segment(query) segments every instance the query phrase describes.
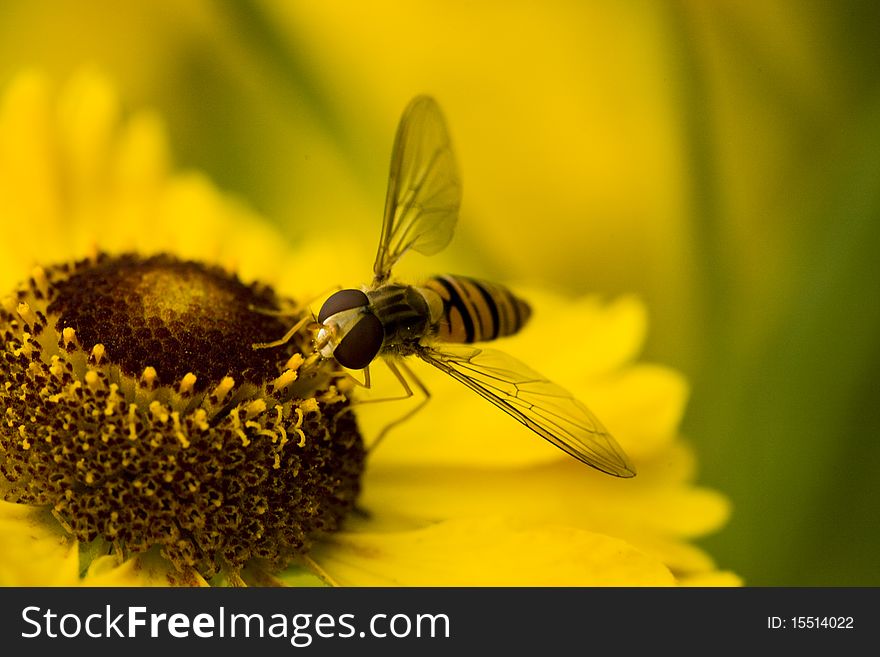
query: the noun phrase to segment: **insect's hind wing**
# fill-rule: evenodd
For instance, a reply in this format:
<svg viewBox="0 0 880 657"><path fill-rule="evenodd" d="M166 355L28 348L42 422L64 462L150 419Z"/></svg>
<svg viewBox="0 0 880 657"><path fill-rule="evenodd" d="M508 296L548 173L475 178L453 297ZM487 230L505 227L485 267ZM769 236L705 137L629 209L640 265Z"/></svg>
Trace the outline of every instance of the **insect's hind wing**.
<svg viewBox="0 0 880 657"><path fill-rule="evenodd" d="M433 98L422 95L413 99L403 113L397 131L393 148L383 223L374 268L374 285L387 280L396 261L410 248L428 256L437 253L452 240L461 201L461 183L447 128L441 110Z"/></svg>
<svg viewBox="0 0 880 657"><path fill-rule="evenodd" d="M572 396L568 391L547 379L511 356L499 351L465 347L445 347L441 349L424 347L417 353L422 359L453 377L513 417L539 435L580 461L607 474L628 479L636 474L634 466L615 440L588 408Z"/></svg>

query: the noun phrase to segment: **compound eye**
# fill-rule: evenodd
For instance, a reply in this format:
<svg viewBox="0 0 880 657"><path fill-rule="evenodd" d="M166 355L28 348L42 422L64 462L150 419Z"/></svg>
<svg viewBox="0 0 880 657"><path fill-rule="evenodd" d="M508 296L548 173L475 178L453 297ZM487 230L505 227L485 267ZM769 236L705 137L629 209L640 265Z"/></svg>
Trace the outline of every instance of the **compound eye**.
<svg viewBox="0 0 880 657"><path fill-rule="evenodd" d="M339 364L349 369L362 369L368 366L378 354L384 339L384 329L378 318L372 314L363 314L335 348L333 354Z"/></svg>
<svg viewBox="0 0 880 657"><path fill-rule="evenodd" d="M322 306L318 316L318 322L322 324L330 317L340 312L359 307L364 307L368 305L369 301L367 296L363 291L354 289L345 289L337 292L330 296Z"/></svg>

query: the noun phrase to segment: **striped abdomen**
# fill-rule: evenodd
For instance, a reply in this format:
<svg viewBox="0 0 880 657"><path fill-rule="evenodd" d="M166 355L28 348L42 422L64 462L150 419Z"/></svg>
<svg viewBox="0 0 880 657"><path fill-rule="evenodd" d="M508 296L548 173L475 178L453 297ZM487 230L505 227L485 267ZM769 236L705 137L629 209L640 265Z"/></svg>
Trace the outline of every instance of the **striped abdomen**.
<svg viewBox="0 0 880 657"><path fill-rule="evenodd" d="M441 275L430 279L422 285L440 296L443 302L443 316L435 326L436 338L441 341L455 343L466 343L486 341L516 333L524 326L531 313L530 307L506 288L497 284L456 275Z"/></svg>

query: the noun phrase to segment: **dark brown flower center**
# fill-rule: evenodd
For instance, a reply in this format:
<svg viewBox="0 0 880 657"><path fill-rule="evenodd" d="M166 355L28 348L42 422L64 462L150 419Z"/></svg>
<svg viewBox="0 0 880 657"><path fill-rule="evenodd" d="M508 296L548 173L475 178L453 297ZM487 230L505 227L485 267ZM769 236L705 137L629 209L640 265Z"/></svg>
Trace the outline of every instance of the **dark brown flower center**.
<svg viewBox="0 0 880 657"><path fill-rule="evenodd" d="M171 385L190 372L196 376L196 389L200 390L228 375L240 382L258 383L277 376L278 350L253 350L250 345L255 342L267 342L283 335L287 327L279 318L262 314L257 310L276 308L278 301L267 287L247 286L220 269L194 262L180 261L165 255L142 259L131 254L115 258L105 258L86 267L80 267L56 285L56 295L48 307L48 314L58 316L57 331L71 326L86 351L101 343L126 375L139 376L147 365L155 367L161 385Z"/></svg>
<svg viewBox="0 0 880 657"><path fill-rule="evenodd" d="M5 343L0 364L0 401L6 410L0 430L0 492L5 500L49 507L69 533L84 544L106 544L109 551L126 556L156 547L180 569L193 568L208 578L222 571L233 575L255 560L277 570L307 551L314 535L335 531L356 502L364 459L363 443L334 373L314 359L302 367L312 348L306 329L281 347L254 350L252 343L276 340L293 321L268 314L280 304L271 288L244 284L220 269L163 255L149 258L126 254L36 270L30 280L2 302L0 322Z"/></svg>

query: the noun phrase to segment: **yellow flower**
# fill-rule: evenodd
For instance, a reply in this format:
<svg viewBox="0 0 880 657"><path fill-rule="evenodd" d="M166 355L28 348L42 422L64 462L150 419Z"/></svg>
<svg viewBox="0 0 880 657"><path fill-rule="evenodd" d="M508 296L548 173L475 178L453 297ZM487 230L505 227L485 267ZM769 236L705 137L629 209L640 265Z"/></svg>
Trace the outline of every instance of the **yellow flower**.
<svg viewBox="0 0 880 657"><path fill-rule="evenodd" d="M212 352L207 340L181 347L165 340L149 355L164 367L131 369L118 357L108 366L97 348L81 353L84 329L66 331L54 342L39 335L51 329L40 312L87 313L96 304L72 302L43 312L40 292L49 286L77 288L73 300L89 299L82 284L89 276L112 281L124 257L95 255L133 253L134 266L195 260L205 263L192 287L168 280L152 290L158 314L199 304L211 310L220 304L212 288L265 289L255 282L271 283L279 293L302 299L319 289L314 272L327 269L342 280L362 277L345 255L364 251L360 244L286 246L277 233L198 174L172 174L160 122L149 113L122 120L114 92L95 74L78 75L55 98L50 84L37 74L22 74L11 84L0 110L0 210L4 214L1 284L19 297L6 298L6 365L22 363L22 380L5 373L9 403L2 438L0 491L22 503L0 502L0 582L7 585L140 584L268 583L315 584L311 571L339 585L610 585L737 584L737 576L716 569L709 555L689 542L721 527L730 512L724 497L694 485L694 455L676 433L688 393L686 383L672 369L636 362L648 323L643 305L635 298L565 300L536 289L527 295L536 312L529 328L502 347L556 377L601 416L639 467L639 476L629 481L606 477L563 455L441 373L417 371L433 395L428 407L392 433L369 458L359 484L362 450L326 412L348 389L344 380L326 368L316 382L303 381L303 399L269 401L299 370L295 352L274 379L248 380L254 367L241 366L234 400L216 404L204 418L189 400L199 385L223 387L224 378L162 380L170 354L208 353L203 361L178 363L182 367L232 367L233 354ZM287 456L278 444L297 436L303 445L331 445L349 470L330 469L331 480L350 481L321 500L300 498L291 487L289 504L274 498L256 510L240 509L232 527L253 542L202 554L192 534L205 526L199 518L173 537L155 536L155 547L139 541L118 516L127 508L89 467L89 450L141 431L138 414L152 413L151 438L158 447L143 467L175 473L136 488L145 495L198 511L203 481L188 479L179 500L167 497L201 427L224 440L218 451L259 441L280 460ZM38 435L51 440L54 425L37 405L73 403L57 422L82 429L76 437L80 461L55 444L44 448L55 463L71 463L70 470L39 470L56 488L52 499L18 468ZM267 516L312 512L330 499L348 509L358 485L362 494L336 532L336 516L313 527L284 519L306 532L307 555L289 535L266 544ZM367 439L409 407L391 403L355 407L361 432ZM268 292L239 304L276 331L281 319L260 312L258 300L278 301ZM321 410L313 426L292 435L311 408L308 395L320 397ZM167 507L146 513L145 524L167 522ZM261 517L260 530L246 530L242 513ZM269 466L267 478L290 476L287 468ZM89 499L83 514L72 513L72 504ZM137 509L150 509L140 497L126 499ZM69 518L89 517L91 525L72 525ZM376 387L382 389L383 372L375 367ZM64 382L45 395L53 376ZM72 269L58 266L77 260L84 264ZM88 432L89 416L102 428ZM70 362L70 380L58 373ZM331 441L315 439L322 429Z"/></svg>

